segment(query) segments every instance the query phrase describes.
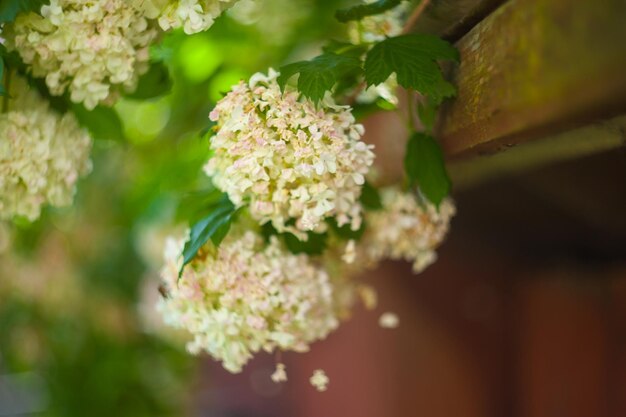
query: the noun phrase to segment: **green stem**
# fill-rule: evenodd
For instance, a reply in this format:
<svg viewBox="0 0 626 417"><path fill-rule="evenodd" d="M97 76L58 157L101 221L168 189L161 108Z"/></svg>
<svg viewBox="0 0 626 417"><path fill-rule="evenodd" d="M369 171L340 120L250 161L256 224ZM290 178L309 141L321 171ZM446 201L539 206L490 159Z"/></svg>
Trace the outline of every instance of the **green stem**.
<svg viewBox="0 0 626 417"><path fill-rule="evenodd" d="M407 113L408 111L407 124L408 130L411 132L415 131L414 119L415 113L414 102L415 98L412 90L408 89L407 91L406 89L407 97Z"/></svg>

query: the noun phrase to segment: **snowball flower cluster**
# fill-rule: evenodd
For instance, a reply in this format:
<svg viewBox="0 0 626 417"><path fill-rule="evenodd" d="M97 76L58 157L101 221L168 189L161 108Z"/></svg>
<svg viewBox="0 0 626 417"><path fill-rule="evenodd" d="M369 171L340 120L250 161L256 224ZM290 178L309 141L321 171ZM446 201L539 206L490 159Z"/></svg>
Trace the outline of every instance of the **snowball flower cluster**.
<svg viewBox="0 0 626 417"><path fill-rule="evenodd" d="M251 231L241 232L231 231L217 250L209 243L185 269L179 281L178 273L181 263L182 242L168 241L166 252L166 264L161 275L169 293L159 304L166 323L189 331L195 337L188 345L188 350L194 354L204 350L222 362L224 367L235 374L260 350L271 352L276 349L302 352L307 350L311 342L322 339L339 325L339 311L344 308L335 296L336 284L325 271L312 263L309 256L292 254L284 249L274 236L267 244L263 238Z"/></svg>
<svg viewBox="0 0 626 417"><path fill-rule="evenodd" d="M363 250L366 258L378 261L387 258L397 260L402 259L413 262L413 271L419 273L436 260L436 254L435 250L443 241L449 229L450 220L455 213L455 207L451 199L445 199L440 205L438 210L433 204L426 201L418 201L417 196L411 193L401 191L394 186L381 190L383 209L368 213L367 222L368 229L363 239Z"/></svg>
<svg viewBox="0 0 626 417"><path fill-rule="evenodd" d="M84 104L90 110L100 103L114 103L121 90L134 91L140 75L146 72L149 67L149 56L148 47L155 39L158 33L138 9L126 0L50 0L49 5L42 6L40 15L33 13L19 14L14 23L4 28L8 49L17 51L36 77L44 77L50 92L55 95L61 95L69 89L71 101Z"/></svg>
<svg viewBox="0 0 626 417"><path fill-rule="evenodd" d="M276 80L278 73L270 70L269 75L255 74L248 83L240 82L218 103L210 115L211 120L217 123L215 136L211 138L210 147L215 153L204 168L216 186L227 193L231 201L237 206L248 205L251 216L262 224L269 222L279 231L289 231L302 238L303 232L312 230L319 232L325 230L325 218L334 216L339 225L350 224L355 231L361 226L361 207L359 200L364 179L374 159L373 148L360 140L364 130L355 120L348 107L336 106L329 100L319 108L311 101L288 89L282 93Z"/></svg>
<svg viewBox="0 0 626 417"><path fill-rule="evenodd" d="M91 139L85 130L79 127L77 120L71 112L61 115L50 109L47 101L42 99L36 92L30 89L25 80L14 76L11 87L11 98L8 112L0 114L0 218L11 218L17 215L24 216L31 220L39 217L42 205L48 203L58 207L71 204L78 178L91 170L89 155L91 147Z"/></svg>
<svg viewBox="0 0 626 417"><path fill-rule="evenodd" d="M157 19L162 29L166 31L171 29L182 28L186 34L194 34L206 30L212 26L216 18L226 9L230 7L238 1L236 0L132 0L141 7L147 17Z"/></svg>

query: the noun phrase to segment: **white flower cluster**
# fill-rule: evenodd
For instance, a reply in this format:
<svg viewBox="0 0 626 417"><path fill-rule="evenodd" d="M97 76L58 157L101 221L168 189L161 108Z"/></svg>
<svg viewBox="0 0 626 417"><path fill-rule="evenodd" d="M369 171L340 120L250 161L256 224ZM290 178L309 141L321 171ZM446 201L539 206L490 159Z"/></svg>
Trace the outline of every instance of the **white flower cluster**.
<svg viewBox="0 0 626 417"><path fill-rule="evenodd" d="M302 238L303 231L325 231L324 218L335 216L339 225L350 224L355 231L361 226L361 207L359 200L364 179L374 159L373 147L359 140L364 130L355 120L348 107L337 106L328 100L319 110L312 101L299 97L299 92L288 90L282 93L276 80L278 74L270 69L269 76L255 74L248 84L241 82L218 103L210 115L211 120L217 122L216 135L212 137L210 146L215 153L204 168L216 186L227 193L236 206L248 205L251 216L262 224L269 222L279 231L289 231ZM295 225L288 224L293 218Z"/></svg>
<svg viewBox="0 0 626 417"><path fill-rule="evenodd" d="M324 370L320 369L316 369L310 379L310 383L320 392L326 391L328 385L330 381Z"/></svg>
<svg viewBox="0 0 626 417"><path fill-rule="evenodd" d="M42 205L48 203L57 206L71 205L78 177L91 171L89 156L92 141L85 130L80 128L74 115L70 113L61 115L50 109L48 102L44 100L34 91L30 90L24 79L14 77L11 87L11 96L9 112L0 114L0 218L10 218L17 215L24 216L31 220L39 217Z"/></svg>
<svg viewBox="0 0 626 417"><path fill-rule="evenodd" d="M349 37L351 41L356 44L379 42L389 37L394 37L402 34L404 22L410 6L410 2L404 1L396 7L383 13L366 17L358 21L351 22L349 26ZM395 72L383 83L369 87L359 94L356 99L358 103L370 103L376 101L379 97L396 106L398 105L398 99L396 93L398 86ZM366 0L366 3L371 3L376 0Z"/></svg>
<svg viewBox="0 0 626 417"><path fill-rule="evenodd" d="M378 42L390 37L398 36L402 33L404 22L407 16L410 6L410 2L404 1L397 6L383 13L369 16L357 21L350 22L349 29L349 36L351 41L357 44ZM369 4L377 0L365 0L364 3Z"/></svg>
<svg viewBox="0 0 626 417"><path fill-rule="evenodd" d="M121 90L132 91L136 88L138 77L147 71L149 56L148 47L157 37L158 33L140 11L126 0L50 0L50 4L41 7L41 15L34 13L19 14L14 23L3 28L8 48L17 51L36 77L44 77L52 95L60 95L69 90L72 102L82 103L90 110L100 103L114 103Z"/></svg>
<svg viewBox="0 0 626 417"><path fill-rule="evenodd" d="M213 25L215 19L226 9L230 7L238 1L236 0L133 0L142 8L147 17L158 20L160 26L165 31L182 27L186 34L194 34L206 30Z"/></svg>
<svg viewBox="0 0 626 417"><path fill-rule="evenodd" d="M445 199L440 205L439 210L432 204L426 201L418 202L417 197L410 193L400 191L396 186L381 190L382 210L369 212L367 219L367 229L366 234L363 238L362 249L366 258L377 262L385 258L397 260L402 259L413 262L413 270L417 273L422 271L436 260L436 254L435 250L443 241L449 229L450 220L455 213L455 207L451 199Z"/></svg>
<svg viewBox="0 0 626 417"><path fill-rule="evenodd" d="M232 230L217 250L209 243L186 268L180 279L178 273L181 263L181 242L169 239L166 251L166 263L162 275L169 294L158 304L166 323L189 331L195 337L188 345L188 350L194 354L204 349L215 358L222 361L225 368L235 374L260 350L271 352L276 349L302 352L307 351L310 343L324 338L339 325L340 311L347 308L335 294L342 282L331 281L325 270L312 263L308 256L292 254L284 249L274 236L268 243L252 231L240 233Z"/></svg>

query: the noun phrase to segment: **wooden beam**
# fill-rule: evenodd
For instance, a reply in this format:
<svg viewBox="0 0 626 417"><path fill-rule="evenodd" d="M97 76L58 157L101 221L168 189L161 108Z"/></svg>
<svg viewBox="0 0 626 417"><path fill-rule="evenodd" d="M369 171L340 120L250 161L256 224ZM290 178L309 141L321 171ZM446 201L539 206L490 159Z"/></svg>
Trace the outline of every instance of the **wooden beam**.
<svg viewBox="0 0 626 417"><path fill-rule="evenodd" d="M458 88L458 96L444 107L440 118L439 135L446 153L451 157L499 152L516 144L626 113L626 1L620 0L579 1L575 0L511 0L503 5L476 26L457 43L462 57L460 66L453 70L453 78Z"/></svg>
<svg viewBox="0 0 626 417"><path fill-rule="evenodd" d="M473 186L490 180L497 179L523 171L540 168L556 162L574 159L607 151L626 145L626 116L621 116L610 120L594 123L584 127L552 135L545 136L538 140L532 141L520 146L515 146L504 152L496 153L473 158L464 158L452 161L447 165L456 190Z"/></svg>
<svg viewBox="0 0 626 417"><path fill-rule="evenodd" d="M432 0L413 28L412 32L435 34L444 38L450 41L457 41L479 22L487 16L506 0Z"/></svg>

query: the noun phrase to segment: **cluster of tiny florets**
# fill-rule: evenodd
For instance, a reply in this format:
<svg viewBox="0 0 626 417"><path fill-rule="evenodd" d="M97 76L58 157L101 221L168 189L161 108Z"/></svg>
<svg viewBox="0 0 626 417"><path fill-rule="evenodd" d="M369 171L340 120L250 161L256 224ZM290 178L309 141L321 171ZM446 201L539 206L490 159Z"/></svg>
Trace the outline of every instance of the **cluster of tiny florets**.
<svg viewBox="0 0 626 417"><path fill-rule="evenodd" d="M204 350L222 362L224 367L231 372L239 372L255 353L261 350L271 352L276 349L302 352L307 351L310 343L322 339L339 325L338 311L343 308L335 296L335 284L324 269L312 263L308 256L293 254L285 250L274 236L268 241L251 231L241 233L231 232L217 250L209 243L185 269L179 280L181 243L170 239L166 253L166 264L162 273L168 294L159 304L166 323L188 330L195 337L188 345L188 350L194 354Z"/></svg>
<svg viewBox="0 0 626 417"><path fill-rule="evenodd" d="M0 218L11 218L15 216L24 216L31 220L39 217L42 206L47 203L56 206L65 206L71 204L78 178L91 170L89 155L91 147L91 139L87 132L79 126L74 114L68 113L61 115L50 109L48 102L44 100L34 91L30 90L24 79L13 78L11 88L11 98L8 112L0 114Z"/></svg>
<svg viewBox="0 0 626 417"><path fill-rule="evenodd" d="M335 217L339 225L350 224L355 231L361 224L361 207L359 200L364 179L374 159L373 148L360 140L364 130L355 120L348 107L340 107L328 102L319 108L311 101L288 89L283 94L276 80L278 74L271 70L268 76L257 74L252 77L249 83L241 82L217 104L209 117L218 124L210 145L214 153L205 168L216 186L227 193L232 202L237 206L248 205L251 216L262 224L269 222L279 231L290 231L301 236L304 231L324 231L326 226L324 218Z"/></svg>
<svg viewBox="0 0 626 417"><path fill-rule="evenodd" d="M182 28L186 34L194 34L206 30L212 26L216 18L226 9L230 7L238 1L236 0L132 0L141 7L147 17L157 19L161 28L166 31L172 29Z"/></svg>
<svg viewBox="0 0 626 417"><path fill-rule="evenodd" d="M41 15L34 13L19 14L14 23L7 26L4 31L9 49L16 50L36 77L44 77L50 92L58 96L69 90L72 102L82 103L90 110L100 103L113 103L121 91L135 90L139 75L147 71L149 64L148 46L154 41L158 33L140 11L126 0L51 0L49 4L41 7Z"/></svg>
<svg viewBox="0 0 626 417"><path fill-rule="evenodd" d="M377 261L387 258L398 260L402 259L412 262L414 272L418 273L422 271L436 260L436 249L442 243L448 232L450 221L455 212L455 207L451 199L443 200L438 209L431 203L425 200L419 201L415 194L401 191L394 186L381 190L383 210L368 212L367 223L368 228L363 239L362 248L366 258Z"/></svg>
<svg viewBox="0 0 626 417"><path fill-rule="evenodd" d="M411 3L403 1L397 6L383 13L367 16L360 20L351 22L349 28L349 36L351 41L356 44L363 43L372 43L382 41L389 37L399 36L402 32L405 19ZM365 0L364 3L371 4L377 0Z"/></svg>

